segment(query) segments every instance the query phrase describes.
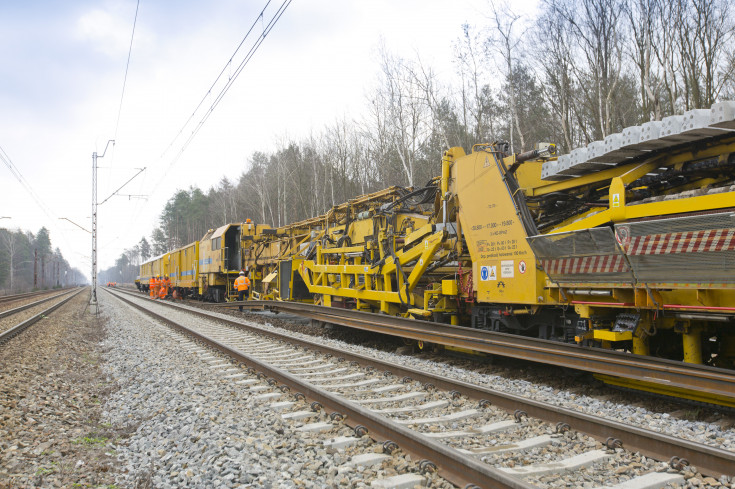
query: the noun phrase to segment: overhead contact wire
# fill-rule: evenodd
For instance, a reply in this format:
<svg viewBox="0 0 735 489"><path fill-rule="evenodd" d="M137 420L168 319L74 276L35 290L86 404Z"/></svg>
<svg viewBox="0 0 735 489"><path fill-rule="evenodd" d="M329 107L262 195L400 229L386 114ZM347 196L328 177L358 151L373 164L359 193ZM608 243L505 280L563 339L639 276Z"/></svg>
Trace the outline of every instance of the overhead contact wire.
<svg viewBox="0 0 735 489"><path fill-rule="evenodd" d="M122 90L116 124L114 135L115 134L113 139L117 140L117 134L120 120L124 97L128 73L132 50L135 32L137 23L137 19L139 8L140 0L137 0L136 9L135 13L133 26L130 43L123 83Z"/></svg>
<svg viewBox="0 0 735 489"><path fill-rule="evenodd" d="M42 211L49 219L48 227L56 231L59 231L59 233L66 244L67 248L72 248L67 237L62 228L57 225L57 220L58 216L44 203L15 165L10 157L0 145L0 159L9 170L14 177L28 193Z"/></svg>
<svg viewBox="0 0 735 489"><path fill-rule="evenodd" d="M285 0L271 18L265 28L238 66L233 75L231 75L225 85L220 91L198 124L184 143L181 149L172 160L161 178L154 187L153 193L163 181L171 168L176 163L212 113L242 71L254 55L267 36L281 17L292 0ZM264 9L253 24L248 32L249 34L262 16ZM210 89L197 107L201 107L202 102L211 94L211 86ZM180 134L185 128L196 113L196 109L195 111L179 133ZM224 71L224 68L217 79L218 81ZM226 68L230 64L229 60ZM178 134L174 141L178 138Z"/></svg>
<svg viewBox="0 0 735 489"><path fill-rule="evenodd" d="M187 126L195 116L197 112L205 101L208 98L215 86L232 62L235 56L243 45L257 24L259 19L262 19L265 11L273 0L268 0L268 1L259 14L235 50L214 81L193 111L191 115L183 125L161 156L163 157L171 148Z"/></svg>

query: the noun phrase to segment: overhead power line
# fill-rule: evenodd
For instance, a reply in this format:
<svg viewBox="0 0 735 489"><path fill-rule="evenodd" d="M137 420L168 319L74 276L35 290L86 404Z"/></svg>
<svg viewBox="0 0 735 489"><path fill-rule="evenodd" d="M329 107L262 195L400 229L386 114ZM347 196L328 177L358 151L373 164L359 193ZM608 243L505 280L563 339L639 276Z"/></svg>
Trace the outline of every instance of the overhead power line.
<svg viewBox="0 0 735 489"><path fill-rule="evenodd" d="M113 139L117 140L117 135L122 108L126 85L127 78L131 56L133 43L137 21L137 17L139 8L140 0L137 0L136 9L135 13L133 26L129 48L129 51L127 59L125 72L121 95L115 130L115 136Z"/></svg>
<svg viewBox="0 0 735 489"><path fill-rule="evenodd" d="M53 219L52 212L48 206L43 202L13 163L11 159L0 145L0 159L10 171L14 177L21 185L36 203L39 207L49 219Z"/></svg>
<svg viewBox="0 0 735 489"><path fill-rule="evenodd" d="M23 176L4 149L0 145L0 161L2 161L14 177L26 191L49 220L47 226L52 229L59 232L68 250L72 248L70 244L67 236L63 229L56 224L58 216L55 215L51 208L46 205L33 189L30 184Z"/></svg>
<svg viewBox="0 0 735 489"><path fill-rule="evenodd" d="M146 169L147 168L141 168L143 169L139 169L138 173L137 173L116 190L109 196L104 200L97 205L101 205L105 203L111 198L116 195L118 195L118 192L134 179L136 177Z"/></svg>
<svg viewBox="0 0 735 489"><path fill-rule="evenodd" d="M189 123L193 120L197 113L197 112L211 94L217 83L220 80L227 69L232 64L233 60L257 24L260 19L262 21L265 11L273 0L268 0L266 4L255 19L250 27L216 78L205 94L192 112L192 113L175 136L161 156L163 157L170 150L181 135Z"/></svg>
<svg viewBox="0 0 735 489"><path fill-rule="evenodd" d="M284 0L278 9L270 18L266 26L264 23L264 16L272 0L268 0L266 4L255 19L243 38L237 47L182 127L161 155L162 160L180 139L186 129L199 114L206 101L210 99L218 84L220 84L226 72L231 72L226 82L202 117L200 121L183 144L180 150L173 158L161 177L155 184L148 194L153 196L171 169L181 156L190 143L242 71L290 4L292 0ZM262 24L262 33L252 43L248 51L240 61L233 74L232 69L235 59L258 24ZM144 207L137 205L130 224L135 221L142 211Z"/></svg>
<svg viewBox="0 0 735 489"><path fill-rule="evenodd" d="M244 56L235 70L229 77L199 121L172 160L164 174L161 181L184 152L238 77L242 71L255 54L263 42L293 0L284 0L280 6L264 27L260 35L256 38L248 51ZM267 4L253 23L243 39L220 73L186 122L162 156L170 149L179 138L202 106L205 100L211 96L213 89L235 57L245 41L250 35L253 29L263 17L265 11L271 0Z"/></svg>

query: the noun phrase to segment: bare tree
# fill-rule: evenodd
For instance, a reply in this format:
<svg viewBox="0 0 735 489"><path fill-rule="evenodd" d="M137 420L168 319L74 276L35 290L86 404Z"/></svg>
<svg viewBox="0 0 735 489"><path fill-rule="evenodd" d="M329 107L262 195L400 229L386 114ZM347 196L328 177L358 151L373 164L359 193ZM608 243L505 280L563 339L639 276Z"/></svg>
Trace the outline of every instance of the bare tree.
<svg viewBox="0 0 735 489"><path fill-rule="evenodd" d="M716 100L727 78L733 72L727 73L726 49L731 46L733 31L730 2L726 0L679 0L684 18L680 25L679 37L682 69L684 74L685 96L685 109L698 108L707 108Z"/></svg>
<svg viewBox="0 0 735 489"><path fill-rule="evenodd" d="M552 101L550 110L557 120L562 132L564 142L562 146L566 151L570 151L577 146L575 115L578 111L575 83L573 77L573 51L569 24L562 18L554 14L553 6L547 4L547 10L538 18L537 23L535 45L537 54L536 59L543 60L542 67L544 83L542 87L548 100Z"/></svg>
<svg viewBox="0 0 735 489"><path fill-rule="evenodd" d="M519 21L521 16L513 13L508 4L497 6L491 2L493 11L492 18L494 33L488 40L488 47L499 55L503 62L500 68L504 73L507 87L510 113L510 141L511 149L515 148L513 135L516 131L519 137L521 150L525 149L525 138L520 128L516 90L511 80L514 72L514 65L520 54L518 49L521 43L522 36L517 33Z"/></svg>
<svg viewBox="0 0 735 489"><path fill-rule="evenodd" d="M579 84L589 87L587 91L588 95L585 101L591 117L594 130L593 139L602 139L613 131L613 112L616 92L621 78L621 72L623 67L621 38L623 34L624 26L620 19L623 11L622 0L546 0L551 15L559 16L568 26L572 41L585 61L571 64Z"/></svg>
<svg viewBox="0 0 735 489"><path fill-rule="evenodd" d="M337 121L326 129L325 138L329 150L326 154L327 158L327 164L331 167L332 173L332 179L336 178L336 185L338 190L335 197L337 202L341 202L347 199L347 194L350 193L348 187L348 173L349 169L352 164L351 159L352 154L350 148L351 141L350 130L347 120L343 116L343 119Z"/></svg>
<svg viewBox="0 0 735 489"><path fill-rule="evenodd" d="M455 59L460 76L459 97L459 119L470 139L463 142L463 146L468 150L474 144L494 139L493 121L491 113L493 101L487 81L490 77L486 69L487 64L483 45L484 39L481 34L473 32L469 24L463 24L462 29L462 36L454 43Z"/></svg>
<svg viewBox="0 0 735 489"><path fill-rule="evenodd" d="M381 49L381 83L376 98L376 102L385 114L383 120L388 138L400 162L406 182L410 187L415 184L415 168L421 147L432 136L432 123L431 112L425 101L425 96L421 93L421 89L412 73L412 68L406 60L390 55L383 45Z"/></svg>
<svg viewBox="0 0 735 489"><path fill-rule="evenodd" d="M420 55L416 52L416 63L408 67L408 69L417 87L425 105L428 109L431 115L429 121L431 127L431 131L439 137L444 149L450 149L449 138L446 131L446 127L439 123L446 109L445 104L441 103L447 98L443 94L444 90L440 87L437 77L432 68L421 61Z"/></svg>
<svg viewBox="0 0 735 489"><path fill-rule="evenodd" d="M630 56L638 71L641 110L644 120L660 120L662 116L662 109L661 100L659 96L660 90L658 86L659 80L655 74L656 70L654 50L654 38L657 22L660 18L658 12L661 7L661 0L629 0L625 7L629 28L632 35L630 46Z"/></svg>

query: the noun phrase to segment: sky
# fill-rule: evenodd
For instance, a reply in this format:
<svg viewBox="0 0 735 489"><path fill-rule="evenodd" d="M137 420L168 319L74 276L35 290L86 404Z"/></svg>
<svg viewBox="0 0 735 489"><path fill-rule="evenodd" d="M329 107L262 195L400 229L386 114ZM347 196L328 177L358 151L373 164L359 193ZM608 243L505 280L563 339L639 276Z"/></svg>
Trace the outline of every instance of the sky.
<svg viewBox="0 0 735 489"><path fill-rule="evenodd" d="M272 151L283 137L300 139L341 119L360 119L379 72L377 49L382 41L390 53L407 58L419 57L445 80L451 80L454 68L452 45L462 33L462 24L486 25L491 6L486 0L293 0L237 76L238 66L281 6L283 0L167 0L32 0L0 2L0 147L12 165L0 164L0 218L0 227L36 232L43 226L49 229L53 247L58 247L71 265L91 275L92 227L92 153L98 153L98 270L112 266L121 253L152 233L165 203L178 190L196 186L206 191L225 177L234 182L247 170L249 156L256 151ZM535 0L512 3L518 13L533 13ZM226 84L230 85L213 110L209 110Z"/></svg>

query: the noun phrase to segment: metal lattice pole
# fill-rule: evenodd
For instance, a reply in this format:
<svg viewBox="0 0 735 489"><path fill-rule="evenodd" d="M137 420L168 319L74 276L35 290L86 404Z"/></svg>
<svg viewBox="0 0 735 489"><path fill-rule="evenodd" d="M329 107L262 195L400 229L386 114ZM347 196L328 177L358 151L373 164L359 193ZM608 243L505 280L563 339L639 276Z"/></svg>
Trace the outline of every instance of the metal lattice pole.
<svg viewBox="0 0 735 489"><path fill-rule="evenodd" d="M92 223L92 235L93 239L92 248L92 291L90 305L95 307L95 315L98 311L97 306L97 228L98 230L97 221L98 204L97 201L97 158L101 158L104 157L110 142L112 142L114 147L114 140L109 140L102 155L98 156L94 151L92 156L93 162L93 194Z"/></svg>
<svg viewBox="0 0 735 489"><path fill-rule="evenodd" d="M97 307L97 222L97 159L98 155L95 151L92 156L93 163L92 180L93 178L92 187L92 287L90 305Z"/></svg>

